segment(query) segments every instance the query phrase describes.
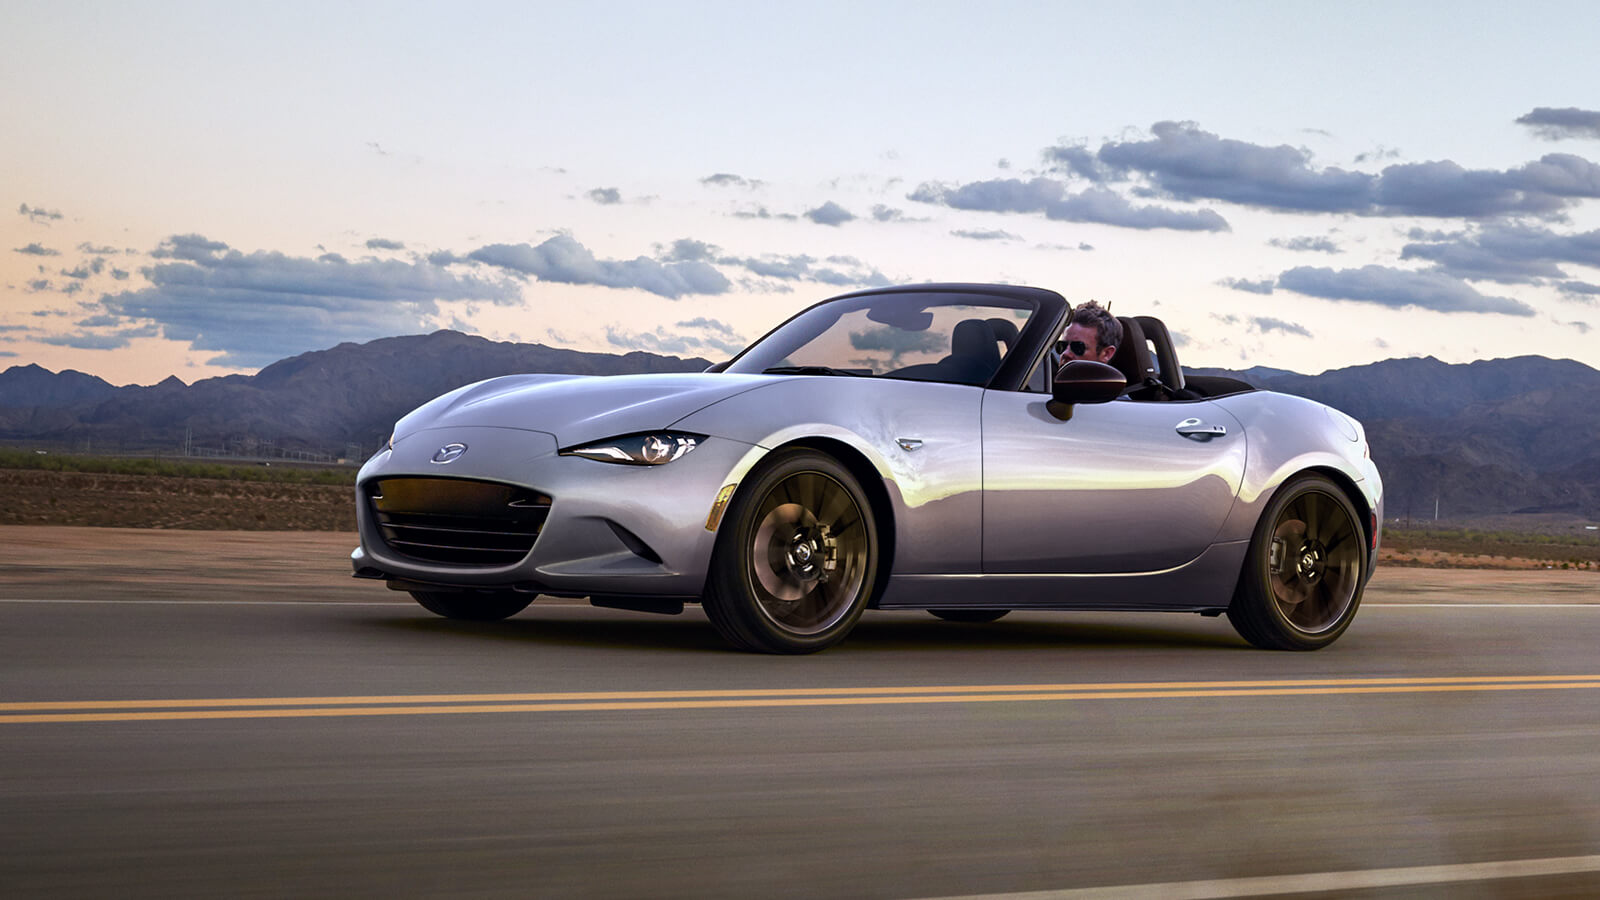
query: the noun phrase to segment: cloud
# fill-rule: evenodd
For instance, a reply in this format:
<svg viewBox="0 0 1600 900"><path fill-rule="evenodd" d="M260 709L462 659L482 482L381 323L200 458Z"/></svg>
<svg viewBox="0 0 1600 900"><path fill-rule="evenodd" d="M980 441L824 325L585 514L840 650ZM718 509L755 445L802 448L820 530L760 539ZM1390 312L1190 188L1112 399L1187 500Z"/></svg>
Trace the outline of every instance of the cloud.
<svg viewBox="0 0 1600 900"><path fill-rule="evenodd" d="M753 190L765 185L761 180L749 179L732 173L717 173L700 179L702 185L713 187L737 187Z"/></svg>
<svg viewBox="0 0 1600 900"><path fill-rule="evenodd" d="M955 209L1010 213L1024 213L1043 212L1052 203L1060 200L1065 191L1065 184L1051 179L1040 177L1025 181L1012 178L987 180L956 186L930 182L919 185L907 198L912 201L944 205Z"/></svg>
<svg viewBox="0 0 1600 900"><path fill-rule="evenodd" d="M1218 284L1235 290L1264 295L1272 294L1276 285L1276 280L1271 278L1254 281L1238 278L1224 278L1217 282Z"/></svg>
<svg viewBox="0 0 1600 900"><path fill-rule="evenodd" d="M1547 140L1559 140L1567 138L1600 138L1600 111L1585 110L1572 107L1560 108L1539 107L1515 120L1516 123L1530 127L1537 136Z"/></svg>
<svg viewBox="0 0 1600 900"><path fill-rule="evenodd" d="M1592 327L1589 323L1582 321L1571 321L1564 324L1572 328L1581 334L1588 334Z"/></svg>
<svg viewBox="0 0 1600 900"><path fill-rule="evenodd" d="M907 217L901 209L890 207L884 204L875 204L871 210L872 218L878 222L899 222L916 221Z"/></svg>
<svg viewBox="0 0 1600 900"><path fill-rule="evenodd" d="M19 354L14 351L0 351L0 357L11 358L17 357Z"/></svg>
<svg viewBox="0 0 1600 900"><path fill-rule="evenodd" d="M606 205L620 204L622 200L619 189L614 187L594 188L584 195L597 204Z"/></svg>
<svg viewBox="0 0 1600 900"><path fill-rule="evenodd" d="M227 243L210 240L198 234L172 235L150 254L153 258L184 260L194 262L213 262L217 254L229 249Z"/></svg>
<svg viewBox="0 0 1600 900"><path fill-rule="evenodd" d="M1473 233L1425 236L1433 239L1416 241L1403 246L1401 259L1423 259L1434 263L1437 270L1457 277L1511 283L1534 283L1542 279L1561 279L1567 277L1559 265L1567 262L1600 268L1600 230L1564 235L1540 227L1492 225Z"/></svg>
<svg viewBox="0 0 1600 900"><path fill-rule="evenodd" d="M739 335L732 326L722 321L705 317L696 317L696 318L676 323L676 328L695 329L722 335L732 339L738 339Z"/></svg>
<svg viewBox="0 0 1600 900"><path fill-rule="evenodd" d="M685 238L674 241L670 248L662 256L663 260L668 262L691 261L709 261L713 260L719 248L714 245L698 240Z"/></svg>
<svg viewBox="0 0 1600 900"><path fill-rule="evenodd" d="M689 238L677 239L667 248L657 247L658 257L665 262L695 261L726 267L742 268L761 278L772 278L784 281L811 281L833 285L877 286L891 283L882 273L854 257L834 256L824 261L827 265L819 266L816 258L805 254L741 257L724 253L716 245Z"/></svg>
<svg viewBox="0 0 1600 900"><path fill-rule="evenodd" d="M1318 170L1311 165L1309 151L1284 145L1267 147L1224 138L1201 130L1195 123L1166 121L1154 124L1151 140L1107 143L1100 148L1095 159L1110 171L1125 175L1135 172L1148 176L1156 187L1179 199L1211 198L1249 206L1310 212L1352 212L1365 208L1370 202L1372 176L1335 168Z"/></svg>
<svg viewBox="0 0 1600 900"><path fill-rule="evenodd" d="M128 279L130 274L128 271L113 268L109 271L113 278L120 281Z"/></svg>
<svg viewBox="0 0 1600 900"><path fill-rule="evenodd" d="M1151 206L1135 206L1118 194L1106 188L1090 188L1078 194L1069 194L1064 183L1043 176L1024 181L1019 179L994 179L953 186L934 182L923 183L906 197L911 201L945 205L956 209L1008 213L1042 213L1051 220L1102 224L1139 229L1159 229L1225 231L1230 227L1221 216L1209 210L1190 212Z"/></svg>
<svg viewBox="0 0 1600 900"><path fill-rule="evenodd" d="M625 330L615 325L607 326L605 330L607 343L618 348L682 356L705 356L713 359L730 357L744 348L744 342L733 339L713 326L689 326L679 323L680 331L670 332L659 326L652 331L635 332Z"/></svg>
<svg viewBox="0 0 1600 900"><path fill-rule="evenodd" d="M1277 288L1324 299L1369 303L1393 308L1416 307L1442 312L1472 312L1527 316L1535 315L1533 308L1516 299L1483 295L1471 286L1444 273L1401 270L1377 265L1370 265L1357 269L1334 270L1329 268L1299 267L1285 271L1278 277Z"/></svg>
<svg viewBox="0 0 1600 900"><path fill-rule="evenodd" d="M298 257L267 251L244 253L196 234L170 237L151 255L162 261L140 270L151 285L143 289L103 295L94 311L188 344L193 350L218 352L210 361L221 366L256 367L284 357L346 341L360 341L423 330L438 312L438 301L485 300L499 304L520 302L520 292L511 281L457 275L429 263L371 259L354 262ZM105 335L63 335L85 347L108 341ZM140 336L134 331L123 331L121 337Z"/></svg>
<svg viewBox="0 0 1600 900"><path fill-rule="evenodd" d="M642 256L631 260L602 260L569 235L557 235L537 246L498 244L485 246L467 255L467 259L497 267L546 282L639 289L671 299L697 294L712 295L725 293L732 287L727 278L709 264L698 260L665 263Z"/></svg>
<svg viewBox="0 0 1600 900"><path fill-rule="evenodd" d="M1563 294L1570 299L1576 300L1580 302L1592 304L1600 302L1600 285L1576 281L1568 281L1561 284L1560 288Z"/></svg>
<svg viewBox="0 0 1600 900"><path fill-rule="evenodd" d="M796 221L799 217L793 214L786 213L776 214L772 213L764 206L758 206L752 210L739 210L732 213L735 218L756 219L772 219L792 221Z"/></svg>
<svg viewBox="0 0 1600 900"><path fill-rule="evenodd" d="M19 205L18 213L29 218L32 222L47 224L52 221L61 220L64 215L58 210L49 210L39 207L30 207L26 202Z"/></svg>
<svg viewBox="0 0 1600 900"><path fill-rule="evenodd" d="M366 241L365 245L367 249L396 251L405 249L404 242L382 238L373 238Z"/></svg>
<svg viewBox="0 0 1600 900"><path fill-rule="evenodd" d="M77 247L78 251L94 255L114 255L120 252L116 248L108 246L98 247L88 242L82 242Z"/></svg>
<svg viewBox="0 0 1600 900"><path fill-rule="evenodd" d="M15 248L14 252L25 255L42 256L56 256L60 255L59 251L45 247L38 243L34 242L20 248Z"/></svg>
<svg viewBox="0 0 1600 900"><path fill-rule="evenodd" d="M52 283L46 279L37 279L26 282L26 290L30 293L35 293L45 291L52 290Z"/></svg>
<svg viewBox="0 0 1600 900"><path fill-rule="evenodd" d="M805 212L805 217L818 224L837 227L845 222L854 220L856 216L833 201L828 201L820 206Z"/></svg>
<svg viewBox="0 0 1600 900"><path fill-rule="evenodd" d="M944 346L940 335L930 331L918 332L883 326L849 334L849 340L853 349L869 352L889 352L888 366L897 366L904 355L910 353L928 353L940 351Z"/></svg>
<svg viewBox="0 0 1600 900"><path fill-rule="evenodd" d="M1339 254L1343 252L1341 248L1330 239L1323 237L1316 237L1305 236L1287 239L1274 238L1269 241L1269 245L1285 249L1304 252L1319 252L1333 254Z"/></svg>
<svg viewBox="0 0 1600 900"><path fill-rule="evenodd" d="M1003 241L1020 240L1019 236L1006 231L998 230L956 229L948 232L953 236L974 240L985 241L994 241L999 240Z"/></svg>
<svg viewBox="0 0 1600 900"><path fill-rule="evenodd" d="M124 348L130 344L130 338L120 334L86 334L49 335L36 338L40 343L77 349L100 350L112 350Z"/></svg>
<svg viewBox="0 0 1600 900"><path fill-rule="evenodd" d="M1303 326L1273 317L1258 316L1249 318L1256 331L1263 333L1278 331L1299 336L1312 337L1311 333Z"/></svg>
<svg viewBox="0 0 1600 900"><path fill-rule="evenodd" d="M1052 168L1056 171L1064 171L1095 183L1102 183L1112 178L1112 173L1099 161L1094 152L1081 145L1058 145L1046 149L1043 154L1046 161L1053 164Z"/></svg>
<svg viewBox="0 0 1600 900"><path fill-rule="evenodd" d="M1093 188L1050 205L1046 210L1046 217L1053 220L1103 224L1136 229L1163 229L1218 232L1231 230L1226 220L1214 211L1204 210L1189 212L1154 206L1135 206L1118 194L1103 188Z"/></svg>
<svg viewBox="0 0 1600 900"><path fill-rule="evenodd" d="M1570 154L1551 154L1512 170L1469 170L1450 160L1391 165L1377 175L1313 165L1309 151L1285 145L1270 147L1219 137L1188 122L1156 122L1149 140L1105 143L1095 158L1117 177L1143 176L1155 190L1180 200L1211 199L1279 211L1480 218L1514 215L1554 216L1580 199L1600 197L1600 165Z"/></svg>
<svg viewBox="0 0 1600 900"><path fill-rule="evenodd" d="M1363 212L1391 215L1479 218L1521 214L1544 216L1555 214L1567 206L1569 197L1584 196L1581 181L1592 180L1588 196L1600 191L1600 167L1576 157L1551 155L1517 170L1504 171L1468 170L1449 160L1396 165L1386 168L1374 184L1373 207Z"/></svg>

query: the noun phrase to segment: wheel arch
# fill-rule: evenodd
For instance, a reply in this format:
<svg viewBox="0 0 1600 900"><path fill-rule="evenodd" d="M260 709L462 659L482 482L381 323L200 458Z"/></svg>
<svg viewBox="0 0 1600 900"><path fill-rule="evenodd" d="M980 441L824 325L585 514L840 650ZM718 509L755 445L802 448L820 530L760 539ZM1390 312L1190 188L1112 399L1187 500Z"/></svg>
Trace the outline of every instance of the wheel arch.
<svg viewBox="0 0 1600 900"><path fill-rule="evenodd" d="M1335 468L1318 466L1314 466L1295 474L1312 473L1326 477L1340 487L1357 511L1358 515L1357 526L1366 540L1366 547L1370 548L1372 544L1373 511L1364 493L1350 476Z"/></svg>
<svg viewBox="0 0 1600 900"><path fill-rule="evenodd" d="M764 459L784 450L807 449L825 454L839 462L854 476L872 507L872 512L878 524L880 556L877 575L868 604L868 608L875 608L885 589L894 564L896 528L893 503L879 470L859 449L844 441L824 436L808 436L777 445Z"/></svg>

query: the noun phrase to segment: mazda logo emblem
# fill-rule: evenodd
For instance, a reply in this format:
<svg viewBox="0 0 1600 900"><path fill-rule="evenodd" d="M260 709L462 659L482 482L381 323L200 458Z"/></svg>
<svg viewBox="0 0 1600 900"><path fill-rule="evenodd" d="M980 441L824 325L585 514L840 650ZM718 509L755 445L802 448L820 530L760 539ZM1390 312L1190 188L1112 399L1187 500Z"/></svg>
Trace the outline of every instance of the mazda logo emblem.
<svg viewBox="0 0 1600 900"><path fill-rule="evenodd" d="M458 442L448 444L440 448L431 458L431 462L437 464L447 464L461 457L467 449L467 445Z"/></svg>

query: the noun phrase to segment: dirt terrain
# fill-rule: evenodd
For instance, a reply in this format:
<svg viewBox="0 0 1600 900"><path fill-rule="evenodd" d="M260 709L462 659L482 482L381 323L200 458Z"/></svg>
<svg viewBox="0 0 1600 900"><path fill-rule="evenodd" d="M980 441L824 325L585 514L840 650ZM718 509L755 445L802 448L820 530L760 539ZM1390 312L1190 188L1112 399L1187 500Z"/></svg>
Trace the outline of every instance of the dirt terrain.
<svg viewBox="0 0 1600 900"><path fill-rule="evenodd" d="M349 486L259 482L220 479L9 469L0 469L0 525L72 525L133 528L244 531L354 531L354 488Z"/></svg>

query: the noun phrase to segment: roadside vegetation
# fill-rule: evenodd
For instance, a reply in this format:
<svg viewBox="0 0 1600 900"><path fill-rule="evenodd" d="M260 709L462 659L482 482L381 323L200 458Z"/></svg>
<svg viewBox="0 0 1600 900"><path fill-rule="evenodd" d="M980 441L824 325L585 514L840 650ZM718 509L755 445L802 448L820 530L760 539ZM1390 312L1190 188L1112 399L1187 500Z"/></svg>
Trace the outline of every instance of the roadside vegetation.
<svg viewBox="0 0 1600 900"><path fill-rule="evenodd" d="M1590 531L1574 525L1574 530L1564 533L1535 533L1506 530L1482 530L1470 528L1412 529L1389 527L1383 529L1383 548L1402 562L1408 556L1427 551L1501 559L1522 559L1542 562L1553 568L1570 569L1600 569L1600 531Z"/></svg>
<svg viewBox="0 0 1600 900"><path fill-rule="evenodd" d="M356 471L355 467L328 467L279 464L202 462L180 457L116 457L36 452L31 450L0 449L0 469L7 469L125 475L138 475L283 484L354 485Z"/></svg>

